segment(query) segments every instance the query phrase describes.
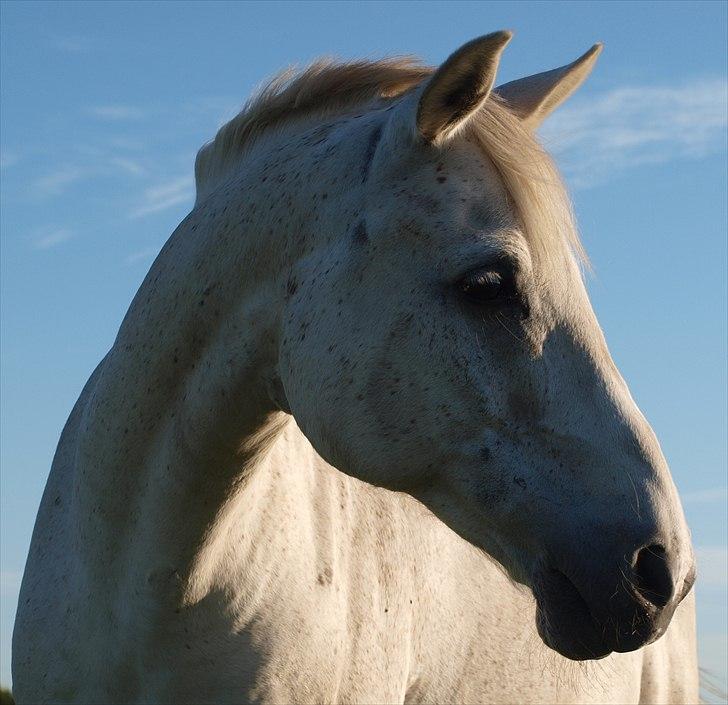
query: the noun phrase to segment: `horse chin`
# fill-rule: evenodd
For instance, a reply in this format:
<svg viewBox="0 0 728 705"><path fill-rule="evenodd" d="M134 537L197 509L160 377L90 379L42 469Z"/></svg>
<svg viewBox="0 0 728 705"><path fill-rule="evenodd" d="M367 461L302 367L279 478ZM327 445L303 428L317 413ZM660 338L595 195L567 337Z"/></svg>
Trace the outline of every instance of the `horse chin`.
<svg viewBox="0 0 728 705"><path fill-rule="evenodd" d="M558 570L549 569L541 572L533 587L537 603L537 611L536 618L538 633L546 645L568 659L579 661L600 659L609 655L612 649L606 645L602 635L602 631L594 620L585 601L571 581Z"/></svg>

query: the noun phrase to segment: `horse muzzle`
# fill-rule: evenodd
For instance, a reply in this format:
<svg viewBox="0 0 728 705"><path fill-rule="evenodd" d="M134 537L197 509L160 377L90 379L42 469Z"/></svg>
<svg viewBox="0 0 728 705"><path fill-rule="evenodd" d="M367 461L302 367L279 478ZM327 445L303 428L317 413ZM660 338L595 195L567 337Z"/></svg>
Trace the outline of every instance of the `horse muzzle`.
<svg viewBox="0 0 728 705"><path fill-rule="evenodd" d="M600 659L612 652L630 652L653 642L664 634L678 605L689 592L695 580L695 567L692 561L685 577L680 580L678 569L680 562L676 554L668 552L662 545L652 544L637 550L630 561L625 561L613 573L612 579L605 577L604 571L576 570L568 572L544 562L534 574L533 590L537 603L537 629L545 644L567 658L574 660Z"/></svg>

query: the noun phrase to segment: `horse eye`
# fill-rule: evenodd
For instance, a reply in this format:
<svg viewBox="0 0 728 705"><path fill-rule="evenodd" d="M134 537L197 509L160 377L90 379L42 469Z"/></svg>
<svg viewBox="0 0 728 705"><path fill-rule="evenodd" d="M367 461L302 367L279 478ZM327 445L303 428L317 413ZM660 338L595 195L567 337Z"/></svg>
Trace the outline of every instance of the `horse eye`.
<svg viewBox="0 0 728 705"><path fill-rule="evenodd" d="M460 290L465 297L476 303L483 303L502 298L510 298L515 294L512 278L508 278L504 273L496 271L485 271L479 270L466 275L459 283Z"/></svg>

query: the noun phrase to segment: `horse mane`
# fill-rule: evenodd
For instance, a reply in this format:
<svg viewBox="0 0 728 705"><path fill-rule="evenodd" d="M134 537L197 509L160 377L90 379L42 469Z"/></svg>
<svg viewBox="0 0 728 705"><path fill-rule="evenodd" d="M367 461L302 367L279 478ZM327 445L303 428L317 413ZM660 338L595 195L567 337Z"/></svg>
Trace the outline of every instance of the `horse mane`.
<svg viewBox="0 0 728 705"><path fill-rule="evenodd" d="M359 61L341 62L328 58L319 59L303 69L289 68L279 73L262 86L247 102L238 114L219 129L214 139L199 151L195 165L195 176L198 195L209 190L225 174L232 163L263 134L276 127L296 119L313 115L324 117L378 99L394 99L414 87L433 73L433 68L422 65L415 57L394 57L375 61Z"/></svg>
<svg viewBox="0 0 728 705"><path fill-rule="evenodd" d="M325 117L376 101L393 101L418 85L436 71L413 57L393 57L384 59L342 62L331 59L319 59L303 69L289 68L273 77L252 96L237 115L221 127L214 138L200 149L194 166L198 199L212 190L237 162L241 155L264 134L293 120L312 116ZM557 169L534 135L509 108L495 90L466 130L470 137L480 144L499 172L521 220L524 233L538 259L554 262L554 253L563 251L563 244L583 266L588 264L575 224L570 200Z"/></svg>

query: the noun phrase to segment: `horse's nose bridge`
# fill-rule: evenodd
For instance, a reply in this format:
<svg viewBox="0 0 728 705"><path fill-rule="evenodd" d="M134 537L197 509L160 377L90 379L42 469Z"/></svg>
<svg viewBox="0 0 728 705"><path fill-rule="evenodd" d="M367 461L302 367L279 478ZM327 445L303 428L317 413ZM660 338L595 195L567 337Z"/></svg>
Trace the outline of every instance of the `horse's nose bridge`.
<svg viewBox="0 0 728 705"><path fill-rule="evenodd" d="M554 438L558 439L559 461L569 468L575 501L579 504L581 492L593 526L602 525L607 532L624 531L638 542L633 547L623 546L624 553L649 545L659 545L682 554L689 545L689 534L680 503L667 463L653 430L637 406L604 345L579 345L573 336L564 334L554 340L554 345L544 349L544 366L548 383L547 416L544 420L544 430L557 429L557 434L543 433L544 442L552 443Z"/></svg>
<svg viewBox="0 0 728 705"><path fill-rule="evenodd" d="M553 332L543 350L540 362L544 381L543 415L539 419L538 455L548 466L549 478L558 478L558 500L566 502L568 521L578 525L576 555L588 545L583 540L590 536L595 551L602 554L614 573L621 569L629 576L638 552L646 546L660 546L679 566L677 573L686 575L692 564L689 532L667 463L653 430L637 406L610 356L603 338L596 334L586 341L566 327ZM668 578L659 574L658 565L648 557L639 564L653 584L663 590ZM557 536L567 530L562 521L553 516L553 530Z"/></svg>
<svg viewBox="0 0 728 705"><path fill-rule="evenodd" d="M545 410L544 423L566 437L578 438L604 458L603 462L613 468L630 468L633 475L669 475L667 465L654 432L634 401L625 382L613 361L601 336L595 340L583 341L566 330L551 336L549 346L544 346L543 357L544 398L541 406Z"/></svg>
<svg viewBox="0 0 728 705"><path fill-rule="evenodd" d="M639 429L621 428L598 439L566 439L563 445L575 447L576 451L567 449L561 457L580 464L570 473L575 486L572 493L578 506L579 522L583 524L583 537L591 536L595 538L594 546L600 546L617 564L633 568L639 551L648 546L657 546L666 555L691 554L689 533L679 498L665 459L648 425L648 433ZM581 494L583 502L578 501Z"/></svg>

